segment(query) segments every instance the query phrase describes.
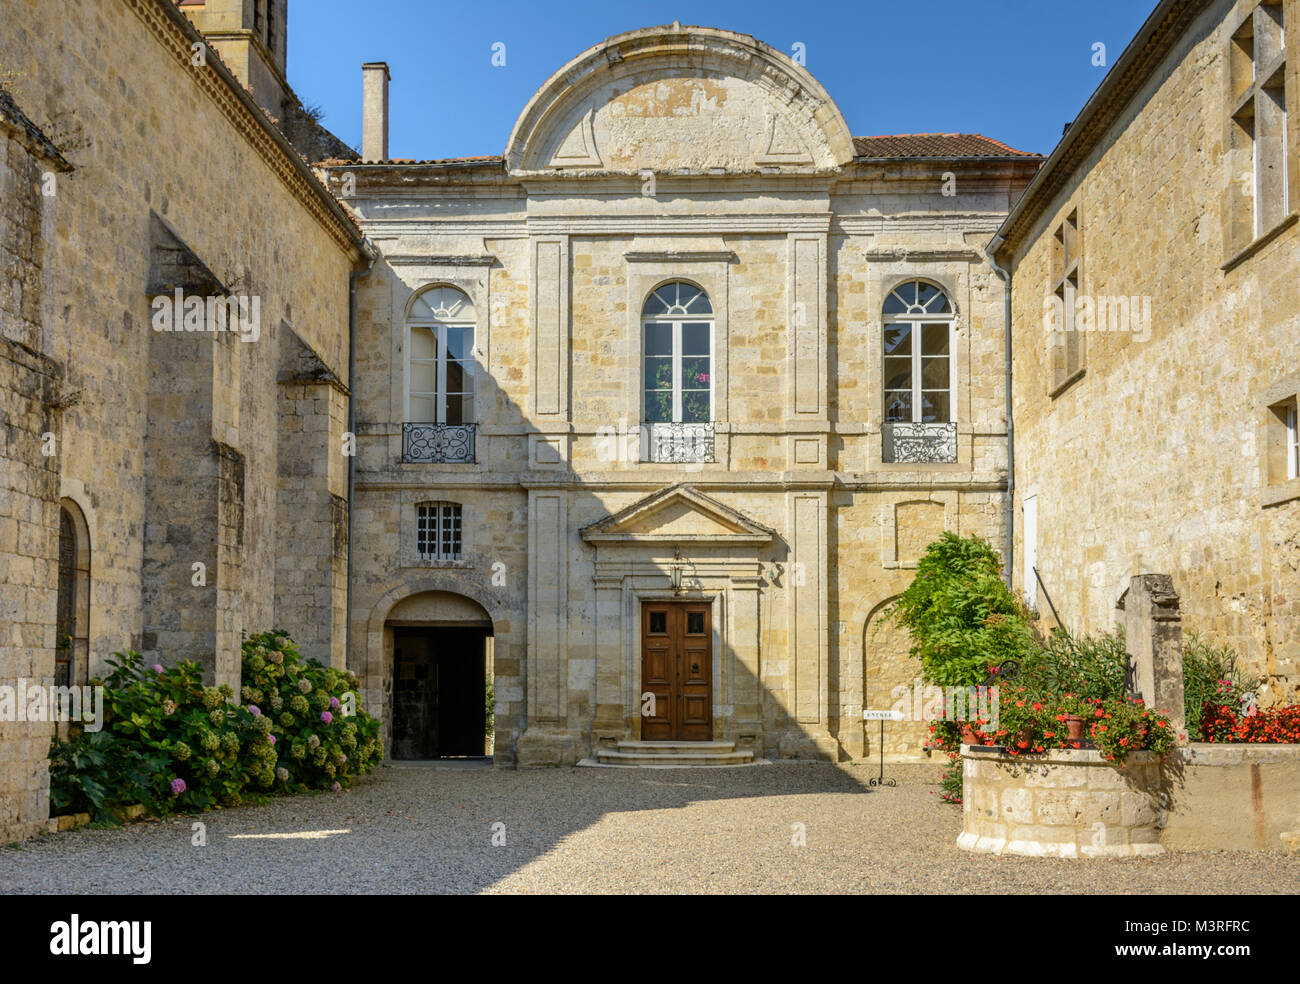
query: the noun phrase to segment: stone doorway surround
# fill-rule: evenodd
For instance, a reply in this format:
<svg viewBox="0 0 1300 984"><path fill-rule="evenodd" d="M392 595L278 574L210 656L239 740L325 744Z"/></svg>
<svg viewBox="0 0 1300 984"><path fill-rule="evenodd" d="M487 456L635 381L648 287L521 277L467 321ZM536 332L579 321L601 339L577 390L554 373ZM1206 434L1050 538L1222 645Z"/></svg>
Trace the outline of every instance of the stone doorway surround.
<svg viewBox="0 0 1300 984"><path fill-rule="evenodd" d="M713 737L762 754L763 734L759 660L761 563L758 552L776 538L775 532L686 484L671 485L580 531L583 540L596 547L596 705L592 736L593 752L641 737L641 605L648 601L698 601L711 605L713 677ZM674 566L681 572L677 589L672 584Z"/></svg>

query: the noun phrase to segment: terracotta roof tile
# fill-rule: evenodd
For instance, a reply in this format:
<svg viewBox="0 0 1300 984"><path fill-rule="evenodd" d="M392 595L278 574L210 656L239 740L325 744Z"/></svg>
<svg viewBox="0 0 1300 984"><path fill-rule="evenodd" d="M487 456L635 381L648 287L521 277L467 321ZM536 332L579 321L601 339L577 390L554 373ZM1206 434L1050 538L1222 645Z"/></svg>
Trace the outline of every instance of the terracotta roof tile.
<svg viewBox="0 0 1300 984"><path fill-rule="evenodd" d="M935 133L931 134L908 134L853 137L856 159L907 158L1015 157L1038 158L1043 155L1012 148L1001 142L979 134Z"/></svg>

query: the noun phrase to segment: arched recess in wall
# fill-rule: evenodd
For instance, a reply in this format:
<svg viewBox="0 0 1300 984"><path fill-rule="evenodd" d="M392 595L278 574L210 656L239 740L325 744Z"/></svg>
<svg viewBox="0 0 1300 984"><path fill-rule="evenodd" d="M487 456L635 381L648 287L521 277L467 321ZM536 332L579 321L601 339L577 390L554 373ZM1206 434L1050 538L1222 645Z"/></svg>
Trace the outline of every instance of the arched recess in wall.
<svg viewBox="0 0 1300 984"><path fill-rule="evenodd" d="M90 571L91 549L88 525L84 513L72 499L62 498L60 504L56 630L55 684L60 686L81 685L87 682L89 672L89 651Z"/></svg>
<svg viewBox="0 0 1300 984"><path fill-rule="evenodd" d="M925 759L924 747L929 736L927 721L916 719L916 689L921 673L921 661L910 654L912 642L909 631L888 617L889 608L898 597L894 596L878 604L866 618L863 633L863 708L888 709L902 705L906 720L885 722L883 742L885 757ZM866 756L873 757L879 754L880 728L878 722L863 722Z"/></svg>

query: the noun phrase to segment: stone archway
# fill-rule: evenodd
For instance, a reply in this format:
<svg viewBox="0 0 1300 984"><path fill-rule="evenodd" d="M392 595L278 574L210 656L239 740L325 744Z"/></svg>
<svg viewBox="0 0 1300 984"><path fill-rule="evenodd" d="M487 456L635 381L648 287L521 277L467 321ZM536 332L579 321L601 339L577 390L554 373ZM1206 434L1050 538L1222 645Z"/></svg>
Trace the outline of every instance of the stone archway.
<svg viewBox="0 0 1300 984"><path fill-rule="evenodd" d="M481 586L451 574L431 573L424 576L394 580L365 610L365 622L354 623L354 644L348 664L362 682L364 708L381 720L385 755L392 755L394 678L396 666L395 630L423 626L431 627L484 629L487 669L494 683L495 704L492 757L496 764L513 765L514 745L522 729L523 653L526 620Z"/></svg>
<svg viewBox="0 0 1300 984"><path fill-rule="evenodd" d="M391 648L389 722L390 755L396 759L474 758L491 754L485 696L492 677L493 622L487 610L467 596L447 591L426 591L407 596L392 607L385 618L386 651Z"/></svg>
<svg viewBox="0 0 1300 984"><path fill-rule="evenodd" d="M863 706L880 709L902 707L906 716L905 720L885 723L883 740L885 757L896 759L925 759L924 747L929 737L928 722L917 717L916 689L921 675L921 661L910 654L911 637L906 629L896 624L885 615L895 599L891 598L877 606L866 618L863 635ZM863 722L865 753L869 756L879 755L880 729L876 722Z"/></svg>

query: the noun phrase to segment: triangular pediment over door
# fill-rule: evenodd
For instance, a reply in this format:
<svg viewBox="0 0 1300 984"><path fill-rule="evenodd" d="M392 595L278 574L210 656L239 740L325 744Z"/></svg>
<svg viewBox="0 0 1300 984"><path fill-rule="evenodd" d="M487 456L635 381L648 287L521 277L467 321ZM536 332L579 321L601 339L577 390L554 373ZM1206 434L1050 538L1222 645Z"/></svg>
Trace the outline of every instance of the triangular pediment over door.
<svg viewBox="0 0 1300 984"><path fill-rule="evenodd" d="M581 535L586 542L605 543L749 544L758 545L769 543L776 537L774 531L689 485L677 484L661 490L582 530Z"/></svg>

